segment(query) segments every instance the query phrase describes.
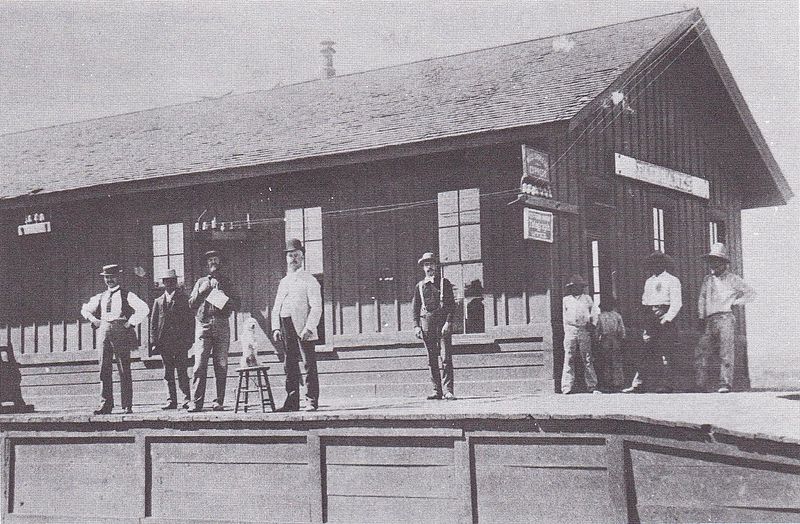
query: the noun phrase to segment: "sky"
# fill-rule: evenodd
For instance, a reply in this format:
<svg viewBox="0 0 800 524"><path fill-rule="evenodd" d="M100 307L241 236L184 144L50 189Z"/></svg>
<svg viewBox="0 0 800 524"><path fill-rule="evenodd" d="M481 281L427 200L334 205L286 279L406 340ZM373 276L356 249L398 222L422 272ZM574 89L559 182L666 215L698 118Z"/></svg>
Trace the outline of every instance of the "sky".
<svg viewBox="0 0 800 524"><path fill-rule="evenodd" d="M701 10L755 118L795 193L800 193L800 82L798 28L798 0L744 0L650 1L606 0L476 1L472 0L249 2L245 1L145 2L22 2L0 1L0 134L236 93L264 89L318 77L321 71L320 40L336 41L335 69L342 74L511 43L696 7ZM759 300L748 308L751 373L774 366L776 360L800 370L800 355L791 326L796 325L800 288L791 267L799 256L800 205L796 199L787 206L743 213L745 276L760 292Z"/></svg>

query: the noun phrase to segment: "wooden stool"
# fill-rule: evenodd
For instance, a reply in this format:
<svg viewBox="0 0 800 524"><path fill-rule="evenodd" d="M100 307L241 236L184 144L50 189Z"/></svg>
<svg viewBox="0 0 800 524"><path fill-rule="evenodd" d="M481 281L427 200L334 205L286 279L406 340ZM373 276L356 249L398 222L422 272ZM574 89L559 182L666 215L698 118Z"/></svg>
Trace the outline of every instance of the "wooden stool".
<svg viewBox="0 0 800 524"><path fill-rule="evenodd" d="M258 392L260 396L260 406L265 414L267 405L270 405L271 411L275 412L275 407L267 372L270 366L252 366L238 369L239 379L237 390L235 408L235 413L239 411L240 404L243 404L243 411L246 412L249 405L249 393L253 393ZM255 377L251 377L251 372L255 372ZM266 390L267 397L263 396Z"/></svg>

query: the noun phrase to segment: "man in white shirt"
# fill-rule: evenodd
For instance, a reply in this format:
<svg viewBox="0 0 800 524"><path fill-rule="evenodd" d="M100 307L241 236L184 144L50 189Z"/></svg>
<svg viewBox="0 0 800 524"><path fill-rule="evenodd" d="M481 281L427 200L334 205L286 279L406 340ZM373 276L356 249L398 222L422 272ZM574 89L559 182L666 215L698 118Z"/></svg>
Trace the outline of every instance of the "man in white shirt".
<svg viewBox="0 0 800 524"><path fill-rule="evenodd" d="M584 368L584 379L588 391L599 394L597 387L597 378L593 363L591 330L596 323L599 316L599 312L591 297L584 292L587 282L579 275L572 275L565 287L567 293L562 300L562 318L564 330L564 359L561 382L561 389L563 394L569 394L573 393L575 378L575 360L580 358Z"/></svg>
<svg viewBox="0 0 800 524"><path fill-rule="evenodd" d="M682 307L682 294L680 280L666 270L668 265L672 264L671 258L663 252L655 251L646 257L646 263L651 275L645 282L642 300L647 312L646 326L643 336L643 344L639 352L637 363L637 370L630 387L623 389L623 393L636 393L648 388L658 392L668 392L672 390L671 377L669 371L678 335L674 320Z"/></svg>
<svg viewBox="0 0 800 524"><path fill-rule="evenodd" d="M726 247L721 243L715 243L704 257L708 260L711 273L704 278L698 299L698 314L700 319L705 322L705 328L695 352L696 382L699 391L706 391L706 370L711 354L718 349L720 362L720 377L718 393L727 393L732 390L734 374L735 332L736 321L732 308L749 302L755 298L756 292L737 275L728 270L729 259Z"/></svg>
<svg viewBox="0 0 800 524"><path fill-rule="evenodd" d="M118 264L111 264L103 267L102 273L107 289L103 292L92 297L81 309L82 316L90 321L93 327L98 330L98 342L101 352L100 359L101 405L93 414L100 415L110 414L114 406L112 372L112 360L116 355L121 391L121 402L125 413L132 413L132 380L130 362L130 351L138 347L138 341L134 327L142 322L149 313L149 306L133 293L120 286L122 270Z"/></svg>
<svg viewBox="0 0 800 524"><path fill-rule="evenodd" d="M318 339L317 329L322 313L322 302L320 285L314 276L303 268L305 250L300 239L289 239L286 246L287 275L280 281L271 315L272 334L275 341L283 343L285 350L284 364L286 376L286 390L287 396L283 406L277 411L298 411L300 407L299 387L301 382L304 387L305 411L313 411L318 408L319 386L314 342ZM303 363L302 376L299 364L300 359Z"/></svg>

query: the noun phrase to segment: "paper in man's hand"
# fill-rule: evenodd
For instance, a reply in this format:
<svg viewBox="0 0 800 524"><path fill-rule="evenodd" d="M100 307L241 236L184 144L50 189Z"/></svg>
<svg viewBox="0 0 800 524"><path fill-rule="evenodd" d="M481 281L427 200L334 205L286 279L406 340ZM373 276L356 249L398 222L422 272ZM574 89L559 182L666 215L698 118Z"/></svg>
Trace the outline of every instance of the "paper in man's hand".
<svg viewBox="0 0 800 524"><path fill-rule="evenodd" d="M229 297L222 291L215 287L209 294L206 299L209 303L219 309L222 309L228 303Z"/></svg>

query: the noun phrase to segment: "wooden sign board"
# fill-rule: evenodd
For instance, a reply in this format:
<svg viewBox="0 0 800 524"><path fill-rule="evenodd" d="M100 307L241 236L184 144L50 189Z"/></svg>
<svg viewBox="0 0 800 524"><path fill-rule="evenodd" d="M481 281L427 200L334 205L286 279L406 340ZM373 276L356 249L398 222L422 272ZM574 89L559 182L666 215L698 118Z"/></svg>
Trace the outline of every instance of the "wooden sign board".
<svg viewBox="0 0 800 524"><path fill-rule="evenodd" d="M549 184L550 180L549 165L549 156L545 153L536 150L523 144L522 146L523 168L523 178L531 178L537 181Z"/></svg>
<svg viewBox="0 0 800 524"><path fill-rule="evenodd" d="M623 155L615 152L615 170L617 175L623 176L685 193L705 199L710 199L710 186L708 180L656 165Z"/></svg>
<svg viewBox="0 0 800 524"><path fill-rule="evenodd" d="M524 238L529 239L553 243L554 221L554 213L530 208L524 208Z"/></svg>

